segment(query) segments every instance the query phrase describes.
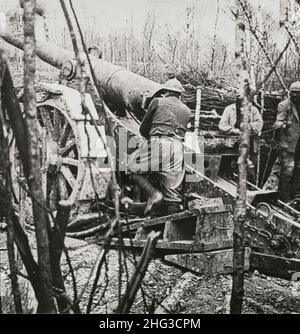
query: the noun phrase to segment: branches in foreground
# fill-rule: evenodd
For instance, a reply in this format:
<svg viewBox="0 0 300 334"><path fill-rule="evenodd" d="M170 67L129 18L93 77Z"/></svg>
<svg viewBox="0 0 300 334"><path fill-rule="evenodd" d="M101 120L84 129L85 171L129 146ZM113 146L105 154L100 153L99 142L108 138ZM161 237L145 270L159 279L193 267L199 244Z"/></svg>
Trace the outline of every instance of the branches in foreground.
<svg viewBox="0 0 300 334"><path fill-rule="evenodd" d="M14 235L13 212L11 205L7 205L4 209L6 214L7 234L7 248L10 271L10 275L13 299L14 299L15 313L23 313L20 288L18 278L18 267L16 259L15 249L14 244ZM0 145L2 146L0 149L0 158L4 163L3 170L5 178L4 182L5 184L5 189L8 202L12 204L11 173L9 154L9 148L8 133L7 129L5 125L4 114L3 109L1 104L0 106ZM0 50L0 101L2 101L2 86L4 83L4 79L6 71L6 62L4 58L3 52L4 51Z"/></svg>
<svg viewBox="0 0 300 334"><path fill-rule="evenodd" d="M251 109L250 94L250 81L245 50L245 17L239 6L236 21L236 41L235 50L238 79L239 77L240 94L243 100L241 109L242 117L241 129L242 133L240 142L238 164L238 181L236 206L234 214L233 248L233 281L230 307L231 311L231 314L240 314L242 311L244 292L244 256L245 252L244 237L244 225L246 221L247 205L247 163L249 152L250 135L249 124L249 118ZM242 2L237 0L237 6Z"/></svg>
<svg viewBox="0 0 300 334"><path fill-rule="evenodd" d="M27 156L29 169L26 176L29 188L35 198L39 198L41 202L45 203L42 187L42 181L39 159L39 137L37 127L37 112L35 94L35 76L36 72L35 65L36 48L35 35L35 0L23 0L24 14L24 109L26 117L27 129ZM50 264L49 241L48 231L50 224L47 213L33 200L33 214L34 218L36 239L38 254L41 299L39 301L39 312L46 313L56 313L56 310L52 288L52 277Z"/></svg>
<svg viewBox="0 0 300 334"><path fill-rule="evenodd" d="M141 286L142 281L148 269L149 264L152 258L152 252L155 247L159 237L161 233L157 232L152 232L147 236L147 241L144 248L140 259L136 267L136 269L128 286L125 293L120 302L116 311L116 313L122 314L129 313L134 301L137 292Z"/></svg>

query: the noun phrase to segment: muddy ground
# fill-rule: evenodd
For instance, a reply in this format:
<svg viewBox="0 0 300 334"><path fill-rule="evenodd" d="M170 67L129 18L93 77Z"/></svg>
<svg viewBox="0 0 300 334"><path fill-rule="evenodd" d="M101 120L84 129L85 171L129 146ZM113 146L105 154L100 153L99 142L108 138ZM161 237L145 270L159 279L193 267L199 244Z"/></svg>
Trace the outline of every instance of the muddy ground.
<svg viewBox="0 0 300 334"><path fill-rule="evenodd" d="M152 260L143 285L143 296L140 290L131 311L133 313L175 313L188 314L192 313L201 314L215 314L228 313L231 287L231 275L224 276L220 275L214 276L197 276L166 264L159 260ZM246 274L245 286L244 313L253 314L300 314L300 296L295 293L295 283L268 277L255 273ZM85 312L93 280L94 274L89 278L92 269L96 267L101 253L99 247L95 245L90 245L84 242L68 238L66 244L68 248L75 274L78 293L81 300L81 310ZM118 303L119 287L119 256L118 251L109 251L107 258L106 269L102 271L98 286L99 290L93 302L92 313L113 313ZM12 300L10 293L9 272L5 242L5 233L1 232L0 237L1 261L0 274L1 293L5 312L12 312L10 305ZM134 258L131 254L127 254L127 259L122 261L122 293L127 283L134 271ZM65 277L67 289L71 296L73 295L72 280L65 259L63 259L63 270ZM34 234L29 231L30 241L34 248ZM28 312L34 312L35 304L31 303Z"/></svg>

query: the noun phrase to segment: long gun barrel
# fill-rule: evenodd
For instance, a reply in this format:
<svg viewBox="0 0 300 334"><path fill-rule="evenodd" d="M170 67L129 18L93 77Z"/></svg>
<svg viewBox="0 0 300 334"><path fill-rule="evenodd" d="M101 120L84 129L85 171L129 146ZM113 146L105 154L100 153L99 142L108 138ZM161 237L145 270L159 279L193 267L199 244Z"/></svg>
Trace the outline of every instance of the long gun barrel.
<svg viewBox="0 0 300 334"><path fill-rule="evenodd" d="M161 85L144 77L134 73L122 67L113 64L102 59L97 59L92 56L90 56L98 87L101 88L105 101L111 105L116 110L123 110L128 109L133 112L138 116L141 112L142 101L144 93L148 92L151 94L162 89ZM75 54L71 51L48 42L43 42L37 41L37 55L40 59L53 66L59 69L61 69L65 63L74 59L75 59ZM22 40L7 33L7 34L1 36L6 42L22 50L24 44ZM85 56L82 52L81 56L85 59Z"/></svg>

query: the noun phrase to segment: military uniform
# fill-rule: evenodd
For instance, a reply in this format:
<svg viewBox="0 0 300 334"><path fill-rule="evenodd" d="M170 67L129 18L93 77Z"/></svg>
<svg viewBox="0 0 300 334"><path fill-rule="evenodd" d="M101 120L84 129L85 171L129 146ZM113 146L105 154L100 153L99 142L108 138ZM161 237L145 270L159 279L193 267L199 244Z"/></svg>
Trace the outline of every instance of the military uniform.
<svg viewBox="0 0 300 334"><path fill-rule="evenodd" d="M184 178L185 171L183 158L184 156L183 142L187 126L191 116L190 109L181 102L179 98L173 96L164 98L156 98L151 103L140 127L140 132L147 140L138 149L130 155L128 162L129 171L133 173L142 174L152 173L153 177L158 181L165 202L170 202L181 203L182 201L179 190Z"/></svg>
<svg viewBox="0 0 300 334"><path fill-rule="evenodd" d="M132 175L132 180L140 186L148 195L147 205L144 214L150 214L155 213L154 207L160 206L159 211L164 215L181 211L182 198L180 192L181 185L183 181L185 173L184 162L184 150L183 143L188 124L190 120L191 114L190 109L181 102L180 98L183 88L180 82L176 79L171 79L165 85L166 97L162 98L156 98L152 100L140 127L140 132L143 137L147 139L138 149L130 155L128 162L128 168ZM148 177L143 177L144 173ZM154 183L159 185L154 187Z"/></svg>
<svg viewBox="0 0 300 334"><path fill-rule="evenodd" d="M234 131L236 128L237 121L237 117L236 104L232 104L225 108L219 124L219 130L226 134L230 134L235 135ZM250 124L251 132L252 135L258 135L261 131L263 127L263 122L262 117L259 111L256 107L252 106L251 108L251 112L249 116L249 120ZM234 148L235 144L237 141L232 138L227 138L225 143L228 148ZM258 148L258 136L254 136L252 143L253 147L252 151L257 154Z"/></svg>
<svg viewBox="0 0 300 334"><path fill-rule="evenodd" d="M280 128L280 143L279 141L280 150L279 155L274 165L270 176L264 188L269 190L272 183L278 186L281 201L287 202L291 200L291 199L300 195L299 175L300 169L300 159L299 155L300 149L299 145L300 133L300 114L291 99L292 98L288 98L278 105L278 112L275 124L274 125L275 128Z"/></svg>
<svg viewBox="0 0 300 334"><path fill-rule="evenodd" d="M232 135L225 139L225 145L227 149L225 153L233 154L237 154L239 149L240 137L240 132L241 114L238 120L237 108L235 103L227 107L224 111L219 124L219 130L226 134ZM253 182L255 181L255 167L257 163L257 155L259 143L259 138L258 136L261 131L263 127L263 122L262 117L259 111L255 106L251 106L251 111L249 117L249 123L251 132L250 143L250 148L249 152L251 161L248 161L248 176L250 181ZM236 137L232 136L236 135Z"/></svg>

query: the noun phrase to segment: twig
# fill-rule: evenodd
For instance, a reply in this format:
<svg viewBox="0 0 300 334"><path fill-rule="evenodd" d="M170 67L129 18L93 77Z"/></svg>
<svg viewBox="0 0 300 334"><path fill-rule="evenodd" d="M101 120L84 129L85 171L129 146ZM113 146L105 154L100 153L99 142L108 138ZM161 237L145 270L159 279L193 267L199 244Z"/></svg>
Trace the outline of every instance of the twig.
<svg viewBox="0 0 300 334"><path fill-rule="evenodd" d="M299 58L300 56L300 47L294 36L291 32L287 25L285 25L285 28L290 38L293 42L295 46L298 56Z"/></svg>
<svg viewBox="0 0 300 334"><path fill-rule="evenodd" d="M288 49L289 46L291 41L291 38L289 38L287 43L286 43L285 47L280 54L276 60L275 59L274 65L267 74L264 78L262 82L260 84L260 88L262 88L265 84L276 69L283 56Z"/></svg>
<svg viewBox="0 0 300 334"><path fill-rule="evenodd" d="M270 64L273 69L274 67L274 72L276 75L281 85L285 92L289 91L288 90L282 78L277 69L277 68L272 60L265 47L261 41L257 33L255 27L254 29L251 16L248 12L246 4L243 0L237 0L237 7L240 7L243 11L244 14L247 19L249 26L250 31L256 39L260 47L264 53L266 58Z"/></svg>
<svg viewBox="0 0 300 334"><path fill-rule="evenodd" d="M89 298L87 307L86 312L88 315L91 311L91 310L96 289L97 289L98 283L100 277L101 271L103 264L105 261L108 251L106 250L105 249L101 255L99 263L97 269L94 281L92 287L91 292Z"/></svg>
<svg viewBox="0 0 300 334"><path fill-rule="evenodd" d="M220 0L217 0L217 10L214 29L213 43L212 47L211 62L210 66L211 78L213 75L214 69L215 57L217 42L217 28L219 19L220 9Z"/></svg>
<svg viewBox="0 0 300 334"><path fill-rule="evenodd" d="M155 247L161 232L151 232L148 236L147 241L140 259L127 289L122 299L117 308L116 313L123 314L129 312L133 303L137 292L140 287L142 281L148 268L148 266L152 258L152 251Z"/></svg>

